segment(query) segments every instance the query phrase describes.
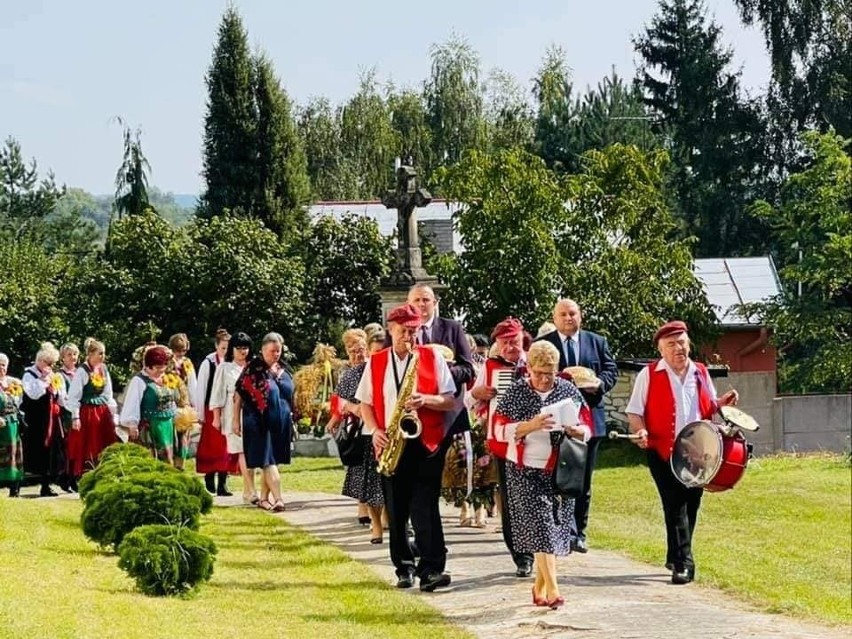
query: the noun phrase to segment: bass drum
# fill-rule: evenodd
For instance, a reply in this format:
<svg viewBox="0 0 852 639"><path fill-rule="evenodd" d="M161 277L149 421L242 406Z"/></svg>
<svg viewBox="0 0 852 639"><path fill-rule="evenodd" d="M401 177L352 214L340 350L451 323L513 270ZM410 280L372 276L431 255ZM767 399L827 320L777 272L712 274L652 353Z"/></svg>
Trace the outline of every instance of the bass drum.
<svg viewBox="0 0 852 639"><path fill-rule="evenodd" d="M674 445L670 463L674 475L681 483L690 488L702 487L711 492L719 492L732 489L742 477L748 464L749 455L748 444L739 432L729 435L723 434L716 425L708 421L697 421L689 424L678 434Z"/></svg>

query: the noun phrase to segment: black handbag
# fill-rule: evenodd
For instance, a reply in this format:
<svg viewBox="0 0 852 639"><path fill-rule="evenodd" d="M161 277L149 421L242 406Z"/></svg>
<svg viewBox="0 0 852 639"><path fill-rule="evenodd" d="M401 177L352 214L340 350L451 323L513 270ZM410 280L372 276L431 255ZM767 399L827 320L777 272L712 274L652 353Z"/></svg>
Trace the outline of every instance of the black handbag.
<svg viewBox="0 0 852 639"><path fill-rule="evenodd" d="M362 421L348 416L339 427L335 436L339 456L344 466L358 466L363 464L364 458L364 442L361 435L362 431Z"/></svg>
<svg viewBox="0 0 852 639"><path fill-rule="evenodd" d="M585 471L588 449L587 444L572 437L563 435L559 444L555 468L553 475L554 489L555 493L570 498L577 498L583 495Z"/></svg>

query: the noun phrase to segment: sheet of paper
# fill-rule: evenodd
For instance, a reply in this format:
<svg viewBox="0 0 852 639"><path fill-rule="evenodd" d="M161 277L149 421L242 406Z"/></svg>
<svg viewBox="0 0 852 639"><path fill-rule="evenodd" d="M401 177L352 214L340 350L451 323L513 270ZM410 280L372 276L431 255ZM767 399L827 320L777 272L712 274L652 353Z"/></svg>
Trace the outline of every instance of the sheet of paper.
<svg viewBox="0 0 852 639"><path fill-rule="evenodd" d="M579 423L579 415L577 407L573 400L569 398L542 407L540 413L550 415L554 418L555 424L551 430L556 431L561 430L566 426L572 426Z"/></svg>

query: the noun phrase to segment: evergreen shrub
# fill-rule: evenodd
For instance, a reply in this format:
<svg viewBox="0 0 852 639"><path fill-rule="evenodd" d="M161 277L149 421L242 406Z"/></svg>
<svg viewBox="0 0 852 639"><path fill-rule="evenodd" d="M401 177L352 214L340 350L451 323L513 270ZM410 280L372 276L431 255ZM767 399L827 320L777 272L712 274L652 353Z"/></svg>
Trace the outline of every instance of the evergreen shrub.
<svg viewBox="0 0 852 639"><path fill-rule="evenodd" d="M126 535L119 547L119 567L135 580L138 588L144 595L165 596L183 594L195 588L197 584L209 580L212 575L217 548L212 539L183 526L153 524L141 526Z"/></svg>
<svg viewBox="0 0 852 639"><path fill-rule="evenodd" d="M86 497L86 504L81 516L81 524L84 534L93 541L104 547L109 546L116 548L127 534L137 527L148 524L160 524L181 525L197 530L202 509L202 500L186 491L186 482L179 473L141 472L128 477L128 481L115 481L96 486ZM205 495L211 504L213 499Z"/></svg>

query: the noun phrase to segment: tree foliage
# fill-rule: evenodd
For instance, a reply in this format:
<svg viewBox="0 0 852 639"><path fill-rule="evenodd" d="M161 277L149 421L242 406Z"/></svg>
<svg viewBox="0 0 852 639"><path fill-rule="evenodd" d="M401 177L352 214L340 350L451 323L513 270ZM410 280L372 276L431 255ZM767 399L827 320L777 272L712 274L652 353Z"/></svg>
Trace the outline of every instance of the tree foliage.
<svg viewBox="0 0 852 639"><path fill-rule="evenodd" d="M759 22L771 57L773 84L779 96L778 107L789 115L797 131L811 126L826 132L830 126L843 137L852 137L852 11L847 0L734 0L745 23L749 25Z"/></svg>
<svg viewBox="0 0 852 639"><path fill-rule="evenodd" d="M852 247L852 162L847 150L850 142L833 133L823 134L808 132L802 139L811 159L808 168L788 177L776 205L763 201L755 203L755 213L768 221L784 251L781 256L784 265L780 272L784 286L782 294L770 303L753 307L774 330L774 338L780 349L779 387L786 392L849 392L852 388Z"/></svg>
<svg viewBox="0 0 852 639"><path fill-rule="evenodd" d="M115 208L119 216L126 215L138 215L150 208L148 193L148 175L151 170L150 164L144 155L141 146L141 131L138 127L134 132L121 118L117 118L118 123L123 127L123 159L115 177Z"/></svg>
<svg viewBox="0 0 852 639"><path fill-rule="evenodd" d="M13 242L24 240L41 243L45 237L47 218L54 210L65 189L56 185L53 173L49 171L44 178L40 178L36 161L32 159L29 164L24 161L20 143L10 136L0 150L0 239Z"/></svg>
<svg viewBox="0 0 852 639"><path fill-rule="evenodd" d="M59 258L48 255L41 246L28 241L14 243L8 243L0 253L0 345L0 349L10 357L12 367L18 368L29 364L42 342L49 340L60 341L67 333L67 322L70 318L58 302L55 289L63 279L69 263L68 257Z"/></svg>
<svg viewBox="0 0 852 639"><path fill-rule="evenodd" d="M745 210L748 204L761 194L762 170L766 171L764 124L756 106L744 100L740 94L738 75L728 71L733 54L721 44L722 31L713 21L707 22L703 0L662 0L658 14L634 43L643 60L639 80L647 106L657 118L656 127L667 139L672 158L672 186L677 197L677 212L684 225L684 234L697 236L696 256L731 256L752 254L765 248L766 228Z"/></svg>
<svg viewBox="0 0 852 639"><path fill-rule="evenodd" d="M314 221L303 248L305 267L305 288L304 331L299 340L304 355L318 341L337 344L340 329L353 323L359 327L380 317L380 299L376 291L380 281L389 274L393 253L390 239L382 236L376 223L370 219L350 214L339 220L328 215Z"/></svg>
<svg viewBox="0 0 852 639"><path fill-rule="evenodd" d="M282 89L270 61L264 56L258 56L255 61L255 96L257 112L257 143L256 193L251 215L261 220L271 229L286 237L298 236L307 223L307 216L304 207L310 197L310 182L307 171L307 161L302 143L297 131L290 99Z"/></svg>
<svg viewBox="0 0 852 639"><path fill-rule="evenodd" d="M573 87L570 79L571 73L564 50L558 47L549 47L532 85L537 107L534 136L534 152L543 159L549 168L559 172L564 172L577 165L570 139L572 116L572 98Z"/></svg>
<svg viewBox="0 0 852 639"><path fill-rule="evenodd" d="M95 329L108 346L114 361L127 362L135 348L149 339L166 339L171 333L184 332L197 344L204 344L219 326L227 326L231 331L243 330L256 337L274 329L292 341L302 313L303 268L299 258L290 256L288 247L258 220L249 220L225 215L208 220L198 219L179 229L150 211L142 215L125 218L112 223L104 259L87 259L73 266L60 288L58 297L71 309L79 298L90 301L68 317L72 335L84 336ZM116 371L115 376L121 381L122 371Z"/></svg>
<svg viewBox="0 0 852 639"><path fill-rule="evenodd" d="M649 337L658 324L673 317L685 318L700 336L707 333L711 319L709 308L694 274L688 244L673 237L675 226L662 192L666 155L660 151L644 154L634 147L615 146L602 151L591 151L584 157L584 173L563 177L548 169L541 159L517 149L494 154L472 153L459 164L440 173L446 193L463 205L454 220L466 250L458 256L441 256L431 263L449 286L443 297L451 311L465 315L468 330L486 332L507 315L517 316L530 328L549 318L556 298L569 295L583 306L588 326L607 335L616 351L623 356L647 355L652 349Z"/></svg>
<svg viewBox="0 0 852 639"><path fill-rule="evenodd" d="M396 133L392 125L391 113L387 102L378 90L375 71L371 70L362 74L358 90L342 108L340 112L340 126L341 148L344 159L352 169L356 177L356 199L375 199L381 196L391 183L393 176L395 154L398 148Z"/></svg>
<svg viewBox="0 0 852 639"><path fill-rule="evenodd" d="M466 151L482 148L484 140L483 95L480 79L480 57L464 38L454 34L445 42L433 45L431 49L431 73L424 90L425 101L432 138L432 159L436 166L448 166L458 162Z"/></svg>
<svg viewBox="0 0 852 639"><path fill-rule="evenodd" d="M494 69L489 75L486 85L484 115L487 129L486 136L490 150L505 149L516 147L528 150L532 143L534 132L533 112L526 95L512 75L502 69Z"/></svg>
<svg viewBox="0 0 852 639"><path fill-rule="evenodd" d="M254 92L254 68L249 48L247 34L236 8L230 7L225 12L219 27L217 43L214 48L212 62L206 77L208 96L204 127L203 158L203 173L206 189L201 198L199 214L205 217L218 215L227 210L252 211L254 198L256 194L257 120Z"/></svg>

